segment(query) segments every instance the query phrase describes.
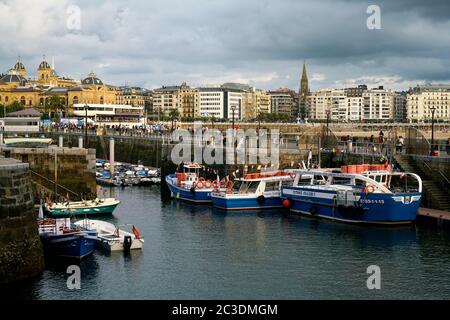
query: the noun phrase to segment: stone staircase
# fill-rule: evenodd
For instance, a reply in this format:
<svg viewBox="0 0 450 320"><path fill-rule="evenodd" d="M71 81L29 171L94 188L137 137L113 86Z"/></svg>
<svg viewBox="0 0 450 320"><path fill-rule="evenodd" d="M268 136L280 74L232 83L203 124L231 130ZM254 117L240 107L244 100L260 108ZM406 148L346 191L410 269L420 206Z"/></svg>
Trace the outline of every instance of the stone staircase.
<svg viewBox="0 0 450 320"><path fill-rule="evenodd" d="M415 160L408 156L404 155L395 155L394 157L398 165L402 171L415 173L419 175L422 179L424 196L422 200L422 205L430 208L442 210L450 212L450 194L446 188L443 188L442 184L437 180L436 175L431 172L426 172L417 164Z"/></svg>

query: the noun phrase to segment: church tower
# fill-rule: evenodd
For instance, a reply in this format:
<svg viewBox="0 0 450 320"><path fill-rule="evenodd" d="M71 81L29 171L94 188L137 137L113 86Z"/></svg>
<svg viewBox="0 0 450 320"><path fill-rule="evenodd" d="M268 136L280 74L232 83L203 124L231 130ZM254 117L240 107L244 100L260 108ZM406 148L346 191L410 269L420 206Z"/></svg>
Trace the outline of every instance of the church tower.
<svg viewBox="0 0 450 320"><path fill-rule="evenodd" d="M298 96L299 117L301 118L305 118L307 116L306 111L307 97L309 94L309 90L307 73L306 68L306 64L304 61L303 68L300 82L300 86Z"/></svg>

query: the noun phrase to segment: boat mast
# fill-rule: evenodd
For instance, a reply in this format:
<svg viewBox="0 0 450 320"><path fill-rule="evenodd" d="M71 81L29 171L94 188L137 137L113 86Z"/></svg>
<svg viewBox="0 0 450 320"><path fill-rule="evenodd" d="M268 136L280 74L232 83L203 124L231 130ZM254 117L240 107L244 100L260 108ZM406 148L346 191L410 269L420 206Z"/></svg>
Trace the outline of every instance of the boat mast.
<svg viewBox="0 0 450 320"><path fill-rule="evenodd" d="M54 165L54 197L56 203L57 197L57 147L55 147Z"/></svg>

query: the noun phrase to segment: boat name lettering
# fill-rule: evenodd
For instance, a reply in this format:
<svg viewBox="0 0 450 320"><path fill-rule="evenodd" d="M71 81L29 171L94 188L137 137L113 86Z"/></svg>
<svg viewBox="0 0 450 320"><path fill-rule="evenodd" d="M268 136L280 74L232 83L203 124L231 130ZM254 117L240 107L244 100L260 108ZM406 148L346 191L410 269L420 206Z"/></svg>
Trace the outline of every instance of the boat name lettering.
<svg viewBox="0 0 450 320"><path fill-rule="evenodd" d="M384 204L384 200L382 199L360 199L359 203L374 204Z"/></svg>

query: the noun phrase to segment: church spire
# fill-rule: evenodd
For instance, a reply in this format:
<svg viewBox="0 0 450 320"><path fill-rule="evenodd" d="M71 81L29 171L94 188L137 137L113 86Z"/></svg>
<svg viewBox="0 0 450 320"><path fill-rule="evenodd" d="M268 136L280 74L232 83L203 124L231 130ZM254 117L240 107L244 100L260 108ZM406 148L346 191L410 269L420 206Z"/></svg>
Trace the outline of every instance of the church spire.
<svg viewBox="0 0 450 320"><path fill-rule="evenodd" d="M298 94L298 109L299 117L304 119L307 115L307 105L306 107L307 101L307 97L309 93L309 89L307 73L306 68L306 60L303 64L303 68L301 77L300 82L300 86Z"/></svg>
<svg viewBox="0 0 450 320"><path fill-rule="evenodd" d="M306 96L308 93L309 89L308 84L308 80L306 68L306 60L303 65L302 76L301 75L300 88L299 95L302 97L306 97Z"/></svg>

